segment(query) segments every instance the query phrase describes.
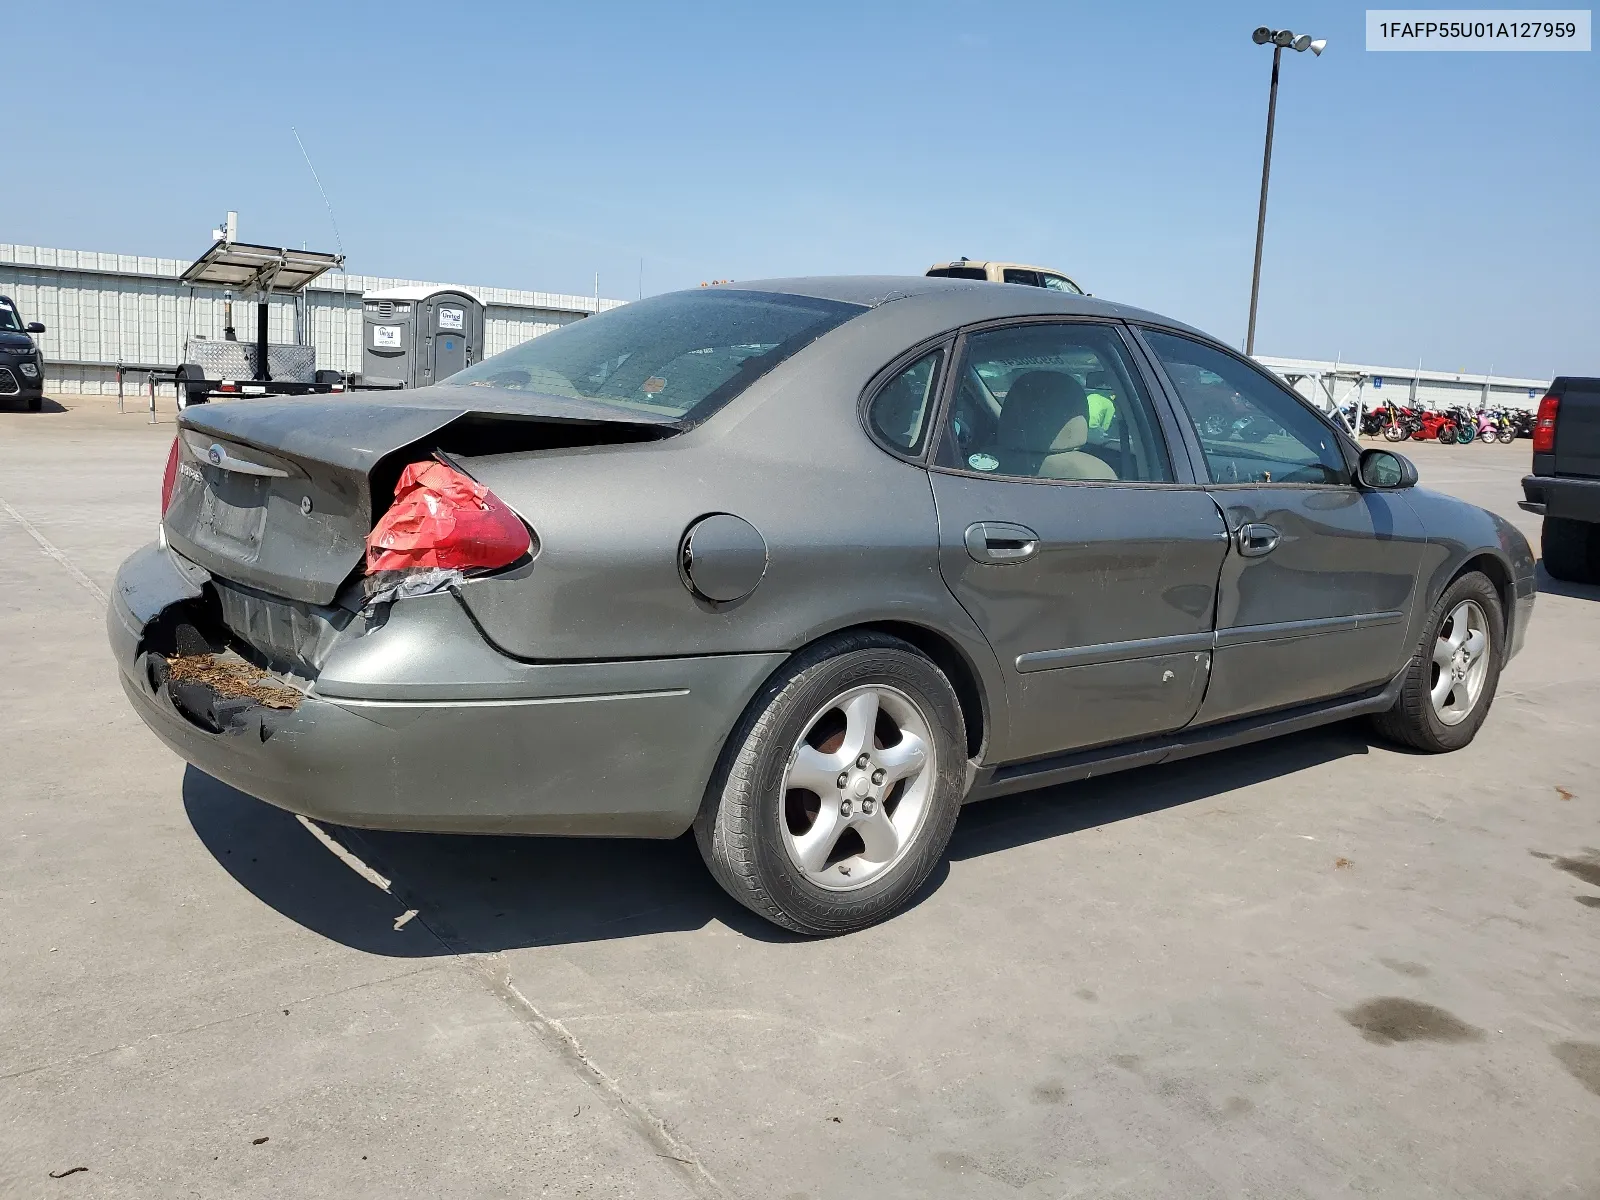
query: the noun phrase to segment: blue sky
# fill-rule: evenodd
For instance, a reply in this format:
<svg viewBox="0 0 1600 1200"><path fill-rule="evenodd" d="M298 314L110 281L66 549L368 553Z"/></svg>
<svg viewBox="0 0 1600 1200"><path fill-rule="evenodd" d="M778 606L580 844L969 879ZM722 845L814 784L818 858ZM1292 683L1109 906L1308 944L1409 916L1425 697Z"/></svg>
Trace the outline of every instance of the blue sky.
<svg viewBox="0 0 1600 1200"><path fill-rule="evenodd" d="M919 273L933 260L964 255L1054 264L1098 294L1173 314L1238 345L1246 317L1270 52L1248 40L1257 23L1328 37L1328 53L1285 58L1257 346L1259 352L1533 375L1600 370L1600 69L1594 53L1367 54L1363 8L1348 4L1096 3L740 4L281 2L272 5L48 2L13 10L7 28L8 182L0 186L0 241L192 257L226 208L240 210L241 238L333 249L329 218L289 128L297 126L332 201L353 272L587 293L626 297L651 293L714 279L813 273ZM254 44L257 56L208 76L211 48Z"/></svg>

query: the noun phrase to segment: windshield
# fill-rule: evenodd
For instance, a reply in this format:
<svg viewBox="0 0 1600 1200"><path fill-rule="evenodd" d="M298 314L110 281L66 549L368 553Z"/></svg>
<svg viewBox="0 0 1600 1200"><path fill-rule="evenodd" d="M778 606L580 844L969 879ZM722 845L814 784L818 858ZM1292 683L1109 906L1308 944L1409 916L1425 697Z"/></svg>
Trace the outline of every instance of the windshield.
<svg viewBox="0 0 1600 1200"><path fill-rule="evenodd" d="M702 420L780 362L826 332L866 309L858 305L794 295L721 289L663 294L571 323L454 374L450 385L478 386L588 400L690 421Z"/></svg>
<svg viewBox="0 0 1600 1200"><path fill-rule="evenodd" d="M24 325L15 310L4 304L0 304L0 331L13 332L24 332Z"/></svg>

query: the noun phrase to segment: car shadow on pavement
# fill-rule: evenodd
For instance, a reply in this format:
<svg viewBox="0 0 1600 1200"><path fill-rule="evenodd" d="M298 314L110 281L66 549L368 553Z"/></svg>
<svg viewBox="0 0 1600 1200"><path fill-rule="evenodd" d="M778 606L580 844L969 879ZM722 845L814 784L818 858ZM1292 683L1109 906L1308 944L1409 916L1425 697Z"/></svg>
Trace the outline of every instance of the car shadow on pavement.
<svg viewBox="0 0 1600 1200"><path fill-rule="evenodd" d="M758 941L800 941L726 897L707 872L690 835L671 841L409 834L321 826L341 847L390 883L386 891L322 843L292 814L260 802L190 766L184 776L183 800L192 827L219 864L256 898L311 931L362 951L394 957L427 957L611 939L700 928L716 921ZM1368 750L1359 725L1347 723L1195 759L982 802L963 810L947 858L965 860L1186 804ZM936 892L949 871L943 861L912 901L917 905Z"/></svg>
<svg viewBox="0 0 1600 1200"><path fill-rule="evenodd" d="M398 957L424 957L618 938L702 927L715 920L762 940L788 940L792 936L752 914L721 891L708 874L690 835L671 841L396 833L318 824L330 837L391 884L386 893L322 844L294 815L248 796L190 766L183 777L184 805L193 829L220 864L253 895L301 925L358 950Z"/></svg>
<svg viewBox="0 0 1600 1200"><path fill-rule="evenodd" d="M1542 559L1536 563L1535 575L1537 591L1541 594L1561 596L1593 600L1600 600L1600 585L1576 583L1557 579L1547 572Z"/></svg>
<svg viewBox="0 0 1600 1200"><path fill-rule="evenodd" d="M26 403L13 396L9 396L0 401L0 413L11 412L21 413L30 412ZM63 405L47 396L42 402L39 412L47 414L65 413L69 410Z"/></svg>

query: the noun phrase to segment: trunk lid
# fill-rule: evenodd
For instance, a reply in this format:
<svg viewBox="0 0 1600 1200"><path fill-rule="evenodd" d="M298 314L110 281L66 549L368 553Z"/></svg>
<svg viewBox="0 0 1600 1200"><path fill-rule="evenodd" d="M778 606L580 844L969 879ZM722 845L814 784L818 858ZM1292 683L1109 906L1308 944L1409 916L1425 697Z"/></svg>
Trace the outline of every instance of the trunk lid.
<svg viewBox="0 0 1600 1200"><path fill-rule="evenodd" d="M347 393L334 397L242 399L186 409L179 419L179 476L162 525L174 549L217 576L270 594L313 605L330 605L362 561L366 536L390 502L395 481L406 463L441 449L467 455L635 442L669 436L682 428L675 420L586 401L488 388L439 386L414 391Z"/></svg>

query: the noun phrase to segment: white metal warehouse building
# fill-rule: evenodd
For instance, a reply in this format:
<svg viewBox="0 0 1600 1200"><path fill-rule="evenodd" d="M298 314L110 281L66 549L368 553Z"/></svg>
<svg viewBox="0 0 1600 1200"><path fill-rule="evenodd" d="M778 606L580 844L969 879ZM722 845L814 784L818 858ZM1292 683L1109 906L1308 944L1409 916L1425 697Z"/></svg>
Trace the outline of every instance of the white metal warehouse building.
<svg viewBox="0 0 1600 1200"><path fill-rule="evenodd" d="M36 336L46 361L46 393L116 393L117 367L171 369L179 364L183 341L189 334L221 340L224 327L224 294L221 289L184 285L178 278L189 264L184 260L0 244L0 295L10 296L26 321L42 321L48 332ZM277 343L307 342L315 347L318 367L351 373L362 369L362 294L370 290L423 284L418 280L382 278L331 272L312 283L302 295L273 297L269 318L269 338ZM491 287L468 286L486 304L485 357L575 320L623 304L618 300ZM245 338L254 330L254 306L236 300L235 321ZM144 383L142 375L129 385L136 390ZM159 386L171 395L171 383Z"/></svg>
<svg viewBox="0 0 1600 1200"><path fill-rule="evenodd" d="M1256 360L1286 380L1301 394L1328 412L1355 402L1364 412L1392 401L1397 406L1441 410L1459 406L1473 412L1482 409L1536 409L1540 398L1545 394L1549 380L1428 370L1419 366L1402 368L1321 360L1256 355Z"/></svg>

